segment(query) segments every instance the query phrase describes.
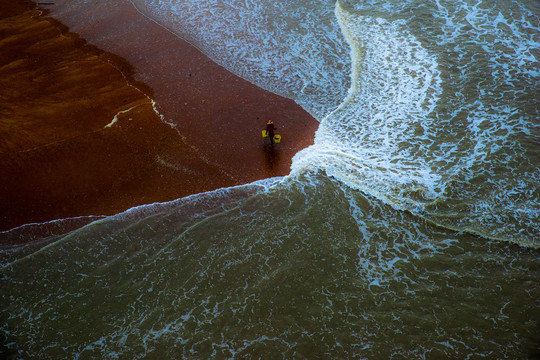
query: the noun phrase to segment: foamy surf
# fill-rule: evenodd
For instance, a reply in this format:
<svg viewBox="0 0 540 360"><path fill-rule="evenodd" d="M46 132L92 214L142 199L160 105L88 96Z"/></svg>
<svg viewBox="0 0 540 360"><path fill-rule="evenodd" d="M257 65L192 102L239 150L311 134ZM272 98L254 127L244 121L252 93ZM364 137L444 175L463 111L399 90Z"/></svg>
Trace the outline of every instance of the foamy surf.
<svg viewBox="0 0 540 360"><path fill-rule="evenodd" d="M492 239L507 240L536 247L535 237L540 231L534 220L539 216L539 206L534 196L524 201L523 196L540 177L537 167L522 146L527 137L538 138L538 127L530 116L536 111L528 105L522 110L514 106L514 99L528 96L515 86L515 81L529 81L538 73L527 64L534 64L534 14L524 6L516 5L523 16L510 22L498 9L459 2L438 1L424 5L438 21L433 29L414 16L408 20L400 15L415 7L414 2L403 2L398 6L347 1L319 1L308 4L285 1L277 3L255 2L135 1L140 10L195 45L221 65L264 88L293 99L317 117L321 123L314 145L295 156L292 173L316 167L349 186L374 196L398 209L410 211L452 229L470 231ZM504 87L478 83L470 71L482 71L485 57L494 78L494 84L501 83ZM445 52L454 39L471 38L478 44L477 62L468 47L455 47L452 53ZM500 176L499 162L506 173L496 186L477 186L478 179ZM504 100L501 105L490 103L499 96ZM524 178L518 183L512 182L511 176ZM509 157L517 163L505 161Z"/></svg>

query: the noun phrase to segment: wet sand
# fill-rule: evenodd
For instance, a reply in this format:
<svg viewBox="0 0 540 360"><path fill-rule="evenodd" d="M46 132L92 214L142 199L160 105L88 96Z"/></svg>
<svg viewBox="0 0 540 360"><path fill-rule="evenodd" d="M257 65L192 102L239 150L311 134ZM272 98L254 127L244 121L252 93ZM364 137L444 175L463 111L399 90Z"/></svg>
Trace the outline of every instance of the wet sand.
<svg viewBox="0 0 540 360"><path fill-rule="evenodd" d="M38 10L30 1L19 0L0 5L0 137L0 198L3 204L0 213L0 231L28 223L85 215L110 215L137 205L169 200L226 186L237 185L268 177L287 175L295 153L312 143L318 123L295 103L263 90L221 68L193 47L139 14L128 1L118 1L107 8L70 8L61 1L50 7L54 16L64 23L71 25L70 29ZM263 142L260 132L268 118L275 120L284 141L273 150ZM177 124L174 129L163 121L153 109L151 99L157 101L157 108L165 121ZM75 31L97 47L90 45L71 30Z"/></svg>

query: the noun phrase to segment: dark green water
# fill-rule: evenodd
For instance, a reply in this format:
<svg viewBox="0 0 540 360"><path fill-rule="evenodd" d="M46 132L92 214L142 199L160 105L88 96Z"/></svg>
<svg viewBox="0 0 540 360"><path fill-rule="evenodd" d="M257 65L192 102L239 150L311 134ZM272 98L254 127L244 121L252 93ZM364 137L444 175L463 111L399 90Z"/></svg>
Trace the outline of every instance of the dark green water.
<svg viewBox="0 0 540 360"><path fill-rule="evenodd" d="M15 341L25 358L241 358L464 358L470 354L492 358L533 358L537 353L540 300L538 251L441 228L355 191L349 190L319 174L308 174L296 180L275 180L186 199L157 208L143 208L89 225L4 268L2 286L3 320L7 320L10 341Z"/></svg>

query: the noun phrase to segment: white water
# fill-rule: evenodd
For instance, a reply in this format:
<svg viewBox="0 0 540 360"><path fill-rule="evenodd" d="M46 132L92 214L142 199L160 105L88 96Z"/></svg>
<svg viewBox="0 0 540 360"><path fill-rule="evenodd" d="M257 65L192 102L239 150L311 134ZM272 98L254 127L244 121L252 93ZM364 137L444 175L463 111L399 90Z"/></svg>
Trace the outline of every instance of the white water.
<svg viewBox="0 0 540 360"><path fill-rule="evenodd" d="M479 233L488 237L535 245L539 229L540 204L535 186L540 180L538 157L534 152L534 143L539 140L538 107L533 95L538 94L539 20L532 10L515 1L505 1L500 8L481 1L406 1L395 4L379 1L279 1L210 1L141 0L134 2L140 10L192 43L223 66L262 87L295 100L322 122L313 145L296 156L292 168L292 175L317 167L351 187L372 195L399 209L405 209L449 227Z"/></svg>

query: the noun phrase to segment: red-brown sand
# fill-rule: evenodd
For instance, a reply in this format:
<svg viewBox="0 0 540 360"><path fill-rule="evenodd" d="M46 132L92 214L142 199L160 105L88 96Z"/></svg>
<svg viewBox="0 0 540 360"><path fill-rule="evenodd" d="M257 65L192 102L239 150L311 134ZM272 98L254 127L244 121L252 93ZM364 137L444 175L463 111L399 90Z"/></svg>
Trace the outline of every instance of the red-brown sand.
<svg viewBox="0 0 540 360"><path fill-rule="evenodd" d="M312 143L318 122L293 102L263 90L223 69L190 45L138 13L129 1L117 0L108 8L67 8L58 0L51 12L96 47L92 46L59 22L36 10L35 5L24 0L13 0L0 6L0 231L27 223L84 215L112 214L140 204L169 200L222 187L248 183L259 179L288 174L293 154ZM261 134L267 119L273 119L284 141L273 150L264 144ZM177 124L176 129L167 126L153 110L150 99L154 99L165 120ZM111 124L116 114L118 120Z"/></svg>

